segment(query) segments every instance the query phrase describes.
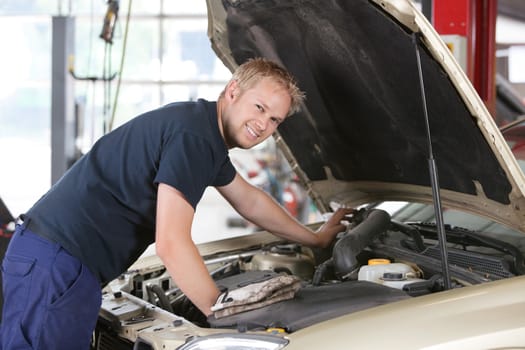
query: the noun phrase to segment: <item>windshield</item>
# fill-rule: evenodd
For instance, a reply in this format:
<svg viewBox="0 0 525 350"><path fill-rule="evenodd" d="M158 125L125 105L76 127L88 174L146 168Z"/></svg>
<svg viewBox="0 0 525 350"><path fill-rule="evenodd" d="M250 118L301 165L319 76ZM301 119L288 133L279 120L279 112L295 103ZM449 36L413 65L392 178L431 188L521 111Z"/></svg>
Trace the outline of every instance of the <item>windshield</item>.
<svg viewBox="0 0 525 350"><path fill-rule="evenodd" d="M452 209L443 208L443 220L447 227L457 227L474 231L478 234L484 236L498 239L511 244L525 254L525 235L521 232L515 230L486 218ZM392 215L392 219L399 222L410 223L436 223L433 206L419 203L395 202L385 202L378 206L387 211ZM525 172L525 121L523 121L503 130L502 133L518 162L523 172Z"/></svg>

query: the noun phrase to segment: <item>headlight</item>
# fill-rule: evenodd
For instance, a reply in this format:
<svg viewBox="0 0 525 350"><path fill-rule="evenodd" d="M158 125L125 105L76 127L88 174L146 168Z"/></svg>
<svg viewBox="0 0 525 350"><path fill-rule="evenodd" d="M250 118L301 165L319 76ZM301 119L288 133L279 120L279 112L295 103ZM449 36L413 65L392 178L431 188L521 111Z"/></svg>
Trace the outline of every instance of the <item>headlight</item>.
<svg viewBox="0 0 525 350"><path fill-rule="evenodd" d="M277 336L254 334L217 334L203 337L198 337L179 347L177 350L205 350L209 349L218 350L276 350L284 348L288 344L288 340Z"/></svg>

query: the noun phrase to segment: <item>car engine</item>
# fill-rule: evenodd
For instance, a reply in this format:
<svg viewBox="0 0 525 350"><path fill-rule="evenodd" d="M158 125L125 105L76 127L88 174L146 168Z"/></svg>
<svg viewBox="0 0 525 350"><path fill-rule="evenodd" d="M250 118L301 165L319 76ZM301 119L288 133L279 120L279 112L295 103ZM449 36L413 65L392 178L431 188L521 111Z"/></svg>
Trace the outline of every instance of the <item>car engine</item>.
<svg viewBox="0 0 525 350"><path fill-rule="evenodd" d="M333 245L326 249L313 249L289 242L275 242L237 251L218 253L203 257L216 284L223 290L232 290L248 284L265 280L280 274L294 275L301 279L301 287L292 299L224 317L205 317L173 282L162 264L129 271L104 288L103 301L97 328L97 349L123 349L130 344L124 338L132 339L136 332L155 321L158 328L160 324L179 325L187 321L199 327L210 328L229 328L241 331L277 329L289 333L332 318L380 305L441 291L445 288L435 228L428 224L407 224L393 221L387 212L377 209L360 210L350 218L347 230L339 235ZM453 288L524 274L523 257L519 251L514 251L502 242L482 240L478 242L473 234L447 228L453 238L448 251L450 275ZM465 249L472 244L479 249Z"/></svg>

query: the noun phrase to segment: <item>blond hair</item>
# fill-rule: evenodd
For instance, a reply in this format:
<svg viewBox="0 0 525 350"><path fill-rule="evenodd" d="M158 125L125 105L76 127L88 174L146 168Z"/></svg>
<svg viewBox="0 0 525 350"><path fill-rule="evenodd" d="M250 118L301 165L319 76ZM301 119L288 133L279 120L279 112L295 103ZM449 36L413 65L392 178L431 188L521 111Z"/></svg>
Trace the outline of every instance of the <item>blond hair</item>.
<svg viewBox="0 0 525 350"><path fill-rule="evenodd" d="M264 58L252 58L247 61L238 67L234 72L231 79L236 81L241 92L241 93L253 87L262 79L267 77L279 84L288 92L291 98L291 104L287 116L294 114L300 110L300 106L305 98L305 94L299 89L293 76L284 68L274 62ZM223 97L225 92L223 91L219 97Z"/></svg>

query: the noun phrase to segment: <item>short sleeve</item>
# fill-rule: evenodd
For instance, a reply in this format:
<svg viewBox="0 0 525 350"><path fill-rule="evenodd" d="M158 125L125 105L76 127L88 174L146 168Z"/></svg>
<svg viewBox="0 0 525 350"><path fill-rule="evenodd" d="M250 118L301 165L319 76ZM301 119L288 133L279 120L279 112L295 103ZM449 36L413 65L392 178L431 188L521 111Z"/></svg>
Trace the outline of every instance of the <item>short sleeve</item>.
<svg viewBox="0 0 525 350"><path fill-rule="evenodd" d="M236 172L236 170L233 165L229 157L227 157L214 181L213 186L224 186L230 183L234 179Z"/></svg>
<svg viewBox="0 0 525 350"><path fill-rule="evenodd" d="M215 177L224 164L223 159L220 163L215 159L212 147L202 138L186 133L174 134L170 139L165 142L162 149L157 173L154 180L155 183L165 183L175 188L180 191L195 209L202 196L206 187L215 183Z"/></svg>

